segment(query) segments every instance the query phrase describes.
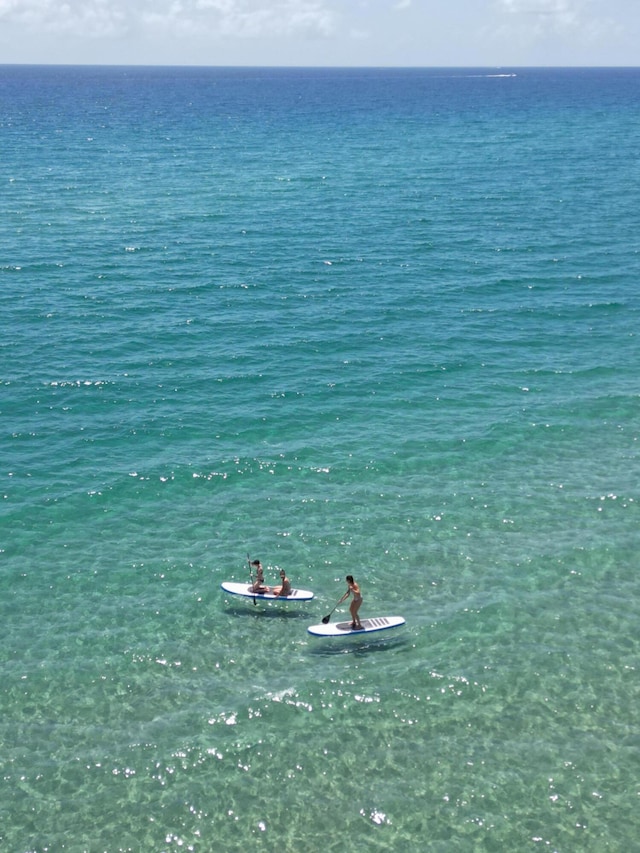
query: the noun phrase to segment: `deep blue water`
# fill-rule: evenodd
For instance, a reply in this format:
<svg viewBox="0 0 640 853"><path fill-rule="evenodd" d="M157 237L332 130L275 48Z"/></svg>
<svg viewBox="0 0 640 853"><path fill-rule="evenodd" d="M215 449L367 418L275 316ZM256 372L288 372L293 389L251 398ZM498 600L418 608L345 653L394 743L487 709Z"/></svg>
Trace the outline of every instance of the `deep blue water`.
<svg viewBox="0 0 640 853"><path fill-rule="evenodd" d="M0 847L10 850L523 851L631 851L638 840L638 554L640 71L632 69L428 69L424 70L80 68L0 66L0 284L1 434L0 613L3 677L0 687ZM363 615L402 614L407 628L376 641L321 641L306 633L341 597L347 572L364 588ZM248 580L246 553L262 558L269 583L283 566L295 585L315 591L312 603L267 607L225 597L221 580Z"/></svg>

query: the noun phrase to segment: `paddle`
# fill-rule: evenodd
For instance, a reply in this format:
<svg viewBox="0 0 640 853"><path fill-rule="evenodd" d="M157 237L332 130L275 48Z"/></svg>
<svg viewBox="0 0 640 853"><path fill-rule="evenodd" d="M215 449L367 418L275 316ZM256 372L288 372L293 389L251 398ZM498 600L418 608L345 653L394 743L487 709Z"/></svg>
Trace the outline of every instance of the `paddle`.
<svg viewBox="0 0 640 853"><path fill-rule="evenodd" d="M255 587L253 576L253 572L251 566L250 556L248 552L247 554L247 561L249 566L250 574L252 584L252 592L254 589L254 585ZM255 595L253 597L253 602L254 606L257 606Z"/></svg>
<svg viewBox="0 0 640 853"><path fill-rule="evenodd" d="M340 603L344 600L344 596L342 596L340 600L334 606L330 613L325 616L321 620L323 624L328 624L330 620L331 616Z"/></svg>

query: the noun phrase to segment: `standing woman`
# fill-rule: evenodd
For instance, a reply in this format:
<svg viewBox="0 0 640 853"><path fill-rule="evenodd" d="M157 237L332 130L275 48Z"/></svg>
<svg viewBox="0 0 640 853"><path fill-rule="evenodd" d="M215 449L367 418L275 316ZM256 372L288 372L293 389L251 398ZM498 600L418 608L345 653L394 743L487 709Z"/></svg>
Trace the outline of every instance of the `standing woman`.
<svg viewBox="0 0 640 853"><path fill-rule="evenodd" d="M347 591L338 603L342 603L349 595L352 595L352 600L350 604L350 611L352 619L351 630L359 630L363 629L358 613L360 607L362 602L362 594L359 586L355 581L352 575L347 575L346 580L348 587Z"/></svg>

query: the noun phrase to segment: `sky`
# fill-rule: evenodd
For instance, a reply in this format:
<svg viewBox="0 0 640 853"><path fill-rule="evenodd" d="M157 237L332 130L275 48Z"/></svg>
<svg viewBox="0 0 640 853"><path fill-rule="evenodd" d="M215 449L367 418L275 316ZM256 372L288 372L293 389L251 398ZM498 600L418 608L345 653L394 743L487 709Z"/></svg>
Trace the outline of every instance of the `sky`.
<svg viewBox="0 0 640 853"><path fill-rule="evenodd" d="M640 53L640 0L0 0L0 64L200 65L211 66L519 67L526 66L638 66Z"/></svg>

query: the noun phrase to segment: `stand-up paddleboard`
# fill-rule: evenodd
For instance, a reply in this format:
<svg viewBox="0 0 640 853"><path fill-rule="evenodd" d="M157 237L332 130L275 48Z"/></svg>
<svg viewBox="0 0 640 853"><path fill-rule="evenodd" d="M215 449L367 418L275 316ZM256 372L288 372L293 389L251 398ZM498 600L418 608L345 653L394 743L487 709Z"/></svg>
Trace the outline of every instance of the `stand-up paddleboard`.
<svg viewBox="0 0 640 853"><path fill-rule="evenodd" d="M362 625L362 629L352 629L352 625L351 621L343 622L338 622L334 624L318 624L309 626L307 630L311 634L315 636L326 637L339 637L369 634L399 627L405 624L405 619L400 616L384 616L380 617L365 618L361 620Z"/></svg>
<svg viewBox="0 0 640 853"><path fill-rule="evenodd" d="M307 590L293 588L288 596L277 596L272 593L263 593L253 592L251 584L232 582L223 582L220 587L229 594L257 600L286 602L287 601L307 601L313 599L314 593Z"/></svg>

